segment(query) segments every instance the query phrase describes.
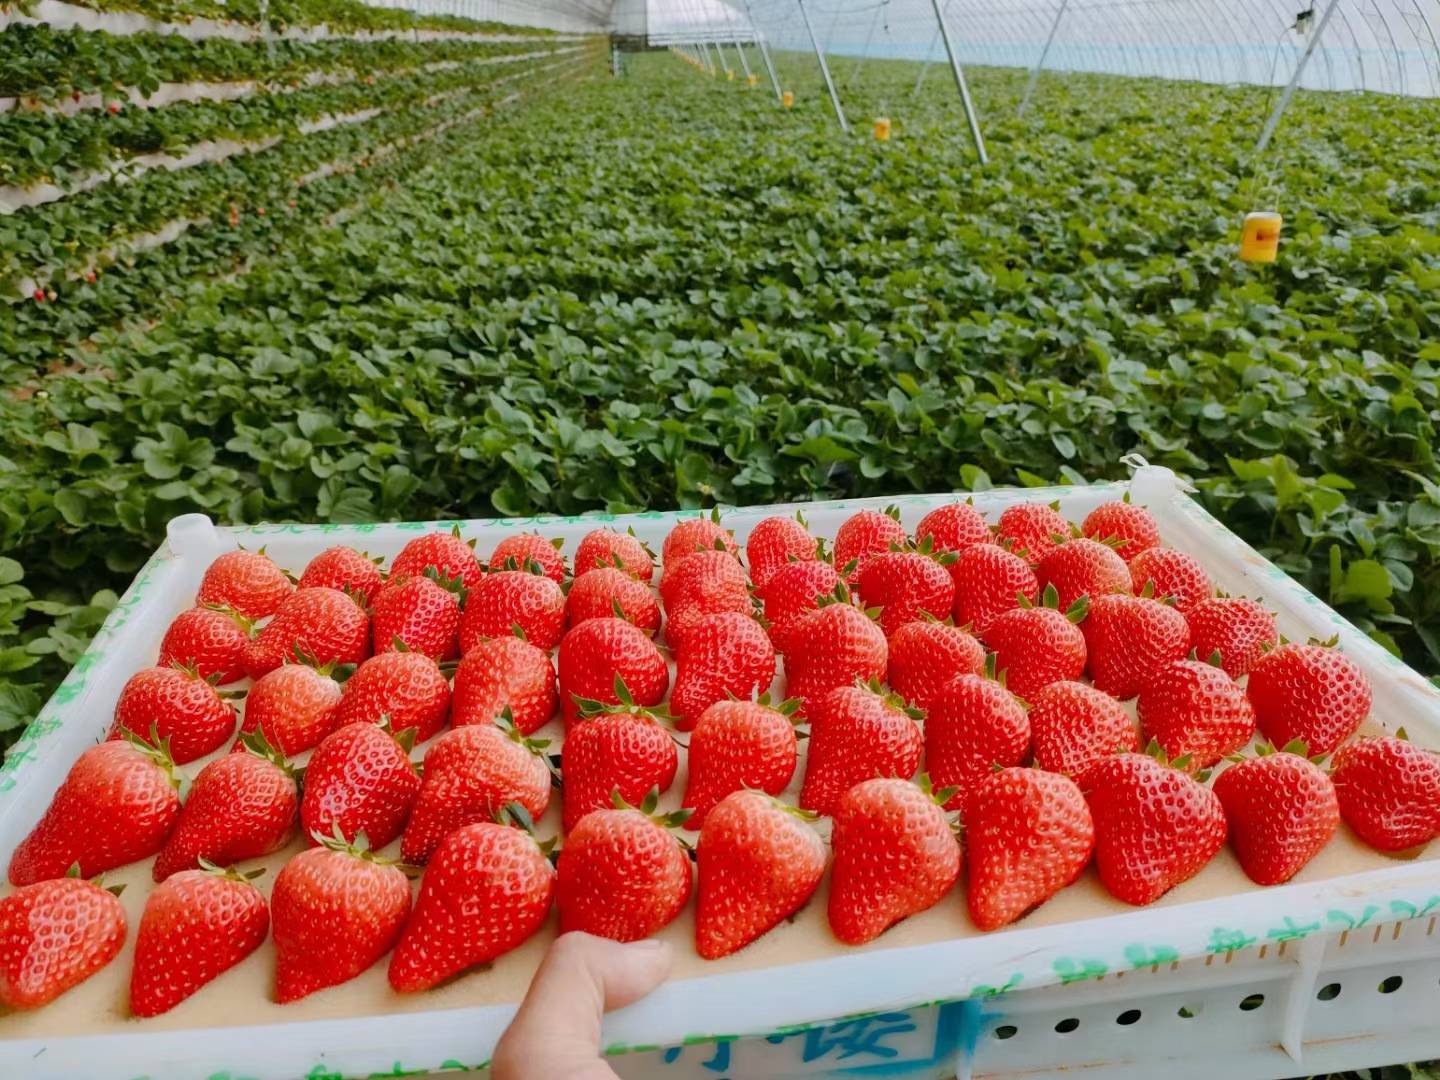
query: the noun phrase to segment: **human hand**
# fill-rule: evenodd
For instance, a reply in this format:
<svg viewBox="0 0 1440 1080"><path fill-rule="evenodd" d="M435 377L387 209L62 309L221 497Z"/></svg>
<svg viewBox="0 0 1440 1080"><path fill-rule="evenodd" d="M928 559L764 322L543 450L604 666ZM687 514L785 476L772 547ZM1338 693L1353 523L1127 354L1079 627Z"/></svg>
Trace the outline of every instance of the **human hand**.
<svg viewBox="0 0 1440 1080"><path fill-rule="evenodd" d="M602 1060L600 1043L603 1012L628 1005L648 994L667 977L674 957L668 943L650 939L624 944L574 931L561 936L551 945L516 1015L497 1046L491 1065L492 1080L618 1080L615 1072Z"/></svg>

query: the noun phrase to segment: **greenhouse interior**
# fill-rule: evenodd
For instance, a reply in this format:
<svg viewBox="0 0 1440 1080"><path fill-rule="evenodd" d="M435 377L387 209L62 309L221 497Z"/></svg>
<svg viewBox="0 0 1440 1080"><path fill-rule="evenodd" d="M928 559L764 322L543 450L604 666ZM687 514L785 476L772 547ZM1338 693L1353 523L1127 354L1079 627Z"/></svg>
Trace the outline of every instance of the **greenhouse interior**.
<svg viewBox="0 0 1440 1080"><path fill-rule="evenodd" d="M818 1077L1425 1080L1440 1069L1440 0L0 0L0 857L0 1078L321 1080L472 1073L507 1080Z"/></svg>

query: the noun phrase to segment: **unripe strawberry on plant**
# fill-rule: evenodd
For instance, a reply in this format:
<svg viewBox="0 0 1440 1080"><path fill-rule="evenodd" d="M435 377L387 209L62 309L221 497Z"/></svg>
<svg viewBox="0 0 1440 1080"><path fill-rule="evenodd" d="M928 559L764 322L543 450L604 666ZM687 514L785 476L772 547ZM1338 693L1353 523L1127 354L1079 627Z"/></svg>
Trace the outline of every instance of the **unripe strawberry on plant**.
<svg viewBox="0 0 1440 1080"><path fill-rule="evenodd" d="M236 550L221 555L210 564L202 578L196 597L197 606L229 608L250 619L260 619L275 614L282 602L294 592L295 587L282 570L266 556L263 548L258 551Z"/></svg>
<svg viewBox="0 0 1440 1080"><path fill-rule="evenodd" d="M254 682L246 696L241 735L259 731L269 744L288 757L311 749L338 726L334 715L342 696L342 686L326 671L322 672L303 663L289 663L270 671ZM239 750L242 744L238 739L233 748Z"/></svg>
<svg viewBox="0 0 1440 1080"><path fill-rule="evenodd" d="M591 570L606 567L619 568L637 580L647 584L653 580L654 556L647 546L631 531L623 533L609 529L599 529L586 534L577 546L574 557L574 574L577 579Z"/></svg>
<svg viewBox="0 0 1440 1080"><path fill-rule="evenodd" d="M1179 660L1160 667L1146 678L1138 696L1137 713L1146 742L1153 738L1170 757L1189 756L1195 768L1208 768L1226 756L1244 748L1256 734L1255 713L1243 690L1220 668L1201 661Z"/></svg>
<svg viewBox="0 0 1440 1080"><path fill-rule="evenodd" d="M1036 568L1037 580L1041 588L1054 584L1058 594L1058 607L1065 610L1084 595L1094 599L1102 595L1114 593L1131 594L1132 580L1128 566L1113 549L1092 539L1081 537L1066 542L1047 555Z"/></svg>
<svg viewBox="0 0 1440 1080"><path fill-rule="evenodd" d="M565 599L566 626L572 627L588 619L618 617L632 623L652 637L659 632L661 617L660 608L649 586L622 570L612 566L593 569L575 578Z"/></svg>
<svg viewBox="0 0 1440 1080"><path fill-rule="evenodd" d="M339 835L352 844L362 832L375 849L383 848L402 832L422 782L407 754L411 737L407 732L400 741L387 730L371 722L356 722L337 729L317 746L306 767L304 790L301 805L301 824L306 837Z"/></svg>
<svg viewBox="0 0 1440 1080"><path fill-rule="evenodd" d="M1278 753L1266 743L1260 746L1255 757L1237 758L1215 778L1213 789L1225 810L1230 843L1245 873L1259 885L1272 885L1287 882L1326 846L1339 827L1340 813L1334 785L1325 771L1307 758L1305 745L1297 741Z"/></svg>
<svg viewBox="0 0 1440 1080"><path fill-rule="evenodd" d="M1072 524L1059 512L1058 503L1046 504L1029 502L1009 506L1001 513L996 530L996 543L1023 558L1034 568L1058 546L1068 541L1072 535Z"/></svg>
<svg viewBox="0 0 1440 1080"><path fill-rule="evenodd" d="M128 680L118 696L110 737L112 741L130 735L167 742L169 755L176 764L184 764L210 753L225 743L234 732L238 720L235 708L218 693L212 684L192 670L169 667L144 668Z"/></svg>
<svg viewBox="0 0 1440 1080"><path fill-rule="evenodd" d="M780 569L793 563L816 561L820 556L818 541L809 533L802 514L797 513L795 517L774 516L764 519L753 528L746 542L746 558L750 571L750 578L757 590L761 590Z"/></svg>
<svg viewBox="0 0 1440 1080"><path fill-rule="evenodd" d="M1175 608L1153 599L1120 594L1104 594L1090 598L1088 613L1080 626L1086 642L1089 669L1095 688L1121 699L1136 697L1156 671L1166 664L1184 658L1190 649L1189 629L1184 616Z"/></svg>
<svg viewBox="0 0 1440 1080"><path fill-rule="evenodd" d="M475 589L484 577L484 568L474 550L475 541L462 539L458 525L447 532L426 533L408 542L392 562L390 578L424 577L430 571L443 581L457 578L465 589Z"/></svg>
<svg viewBox="0 0 1440 1080"><path fill-rule="evenodd" d="M960 552L975 544L993 542L993 533L982 515L969 501L954 503L939 507L926 514L917 525L914 536L918 544L929 538L932 543L932 549L938 552Z"/></svg>
<svg viewBox="0 0 1440 1080"><path fill-rule="evenodd" d="M0 1005L13 1010L28 1010L43 1007L106 967L121 952L128 928L123 908L113 892L78 876L58 876L19 887L0 901Z"/></svg>
<svg viewBox="0 0 1440 1080"><path fill-rule="evenodd" d="M195 607L181 613L172 621L161 643L157 666L191 668L204 680L213 680L215 685L224 685L238 681L246 676L244 661L245 651L251 640L251 624L243 616L224 608Z"/></svg>
<svg viewBox="0 0 1440 1080"><path fill-rule="evenodd" d="M1370 711L1372 696L1371 683L1359 666L1331 645L1284 643L1264 655L1251 666L1246 690L1262 733L1273 743L1280 746L1296 739L1303 740L1315 755L1331 753L1357 731Z"/></svg>
<svg viewBox="0 0 1440 1080"><path fill-rule="evenodd" d="M653 641L640 630L623 619L589 619L567 633L559 649L558 676L562 710L568 726L579 714L578 698L615 706L622 703L615 690L617 680L625 684L634 703L643 707L659 705L669 687L670 676L668 665Z"/></svg>
<svg viewBox="0 0 1440 1080"><path fill-rule="evenodd" d="M892 544L904 544L907 538L904 528L900 523L898 508L891 506L884 511L862 510L843 522L837 531L833 548L833 563L844 576L847 584L853 587L864 564L873 556L890 550Z"/></svg>
<svg viewBox="0 0 1440 1080"><path fill-rule="evenodd" d="M510 637L518 632L529 643L547 653L559 643L564 633L566 597L560 585L541 574L521 570L490 573L467 596L459 629L460 654L466 655L486 638Z"/></svg>
<svg viewBox="0 0 1440 1080"><path fill-rule="evenodd" d="M964 818L967 803L981 782L996 768L1020 765L1029 754L1031 735L1029 722L1024 707L1000 682L978 675L962 674L949 681L935 697L926 717L925 736L926 769L933 782L952 792L945 805L947 809L960 809Z"/></svg>
<svg viewBox="0 0 1440 1080"><path fill-rule="evenodd" d="M666 572L692 554L701 551L719 550L726 551L738 560L739 550L731 531L721 526L719 510L715 507L710 515L684 519L675 525L665 539L662 546L662 564Z"/></svg>
<svg viewBox="0 0 1440 1080"><path fill-rule="evenodd" d="M1365 843L1382 852L1400 851L1427 843L1440 835L1440 757L1407 741L1402 728L1400 737L1386 736L1361 739L1338 750L1333 761L1332 777L1343 819Z"/></svg>
<svg viewBox="0 0 1440 1080"><path fill-rule="evenodd" d="M560 550L564 542L558 539L551 540L534 533L521 533L508 536L499 543L492 554L488 564L490 571L538 569L541 574L562 585L567 575L566 561Z"/></svg>
<svg viewBox="0 0 1440 1080"><path fill-rule="evenodd" d="M1153 547L1144 550L1130 560L1133 592L1138 595L1149 595L1172 602L1183 613L1188 613L1197 604L1212 597L1215 591L1213 583L1198 559L1187 553L1164 547Z"/></svg>
<svg viewBox="0 0 1440 1080"><path fill-rule="evenodd" d="M787 650L784 655L788 698L801 699L801 716L825 699L834 689L884 679L888 661L888 646L883 630L870 616L850 603L842 582L832 600L798 621L787 636Z"/></svg>
<svg viewBox="0 0 1440 1080"><path fill-rule="evenodd" d="M822 598L833 596L841 582L840 576L829 562L816 561L792 563L777 569L759 595L763 602L763 613L771 639L778 652L787 652L790 632L804 617L818 608Z"/></svg>
<svg viewBox="0 0 1440 1080"><path fill-rule="evenodd" d="M1028 713L1036 767L1078 778L1094 761L1118 753L1139 751L1140 747L1135 722L1118 700L1084 683L1073 681L1052 682L1033 696Z"/></svg>
<svg viewBox="0 0 1440 1080"><path fill-rule="evenodd" d="M370 617L352 597L334 589L318 587L298 590L283 600L273 616L246 650L246 667L251 677L256 679L298 656L319 667L360 663L370 655Z"/></svg>
<svg viewBox="0 0 1440 1080"><path fill-rule="evenodd" d="M458 656L458 633L461 617L458 580L450 579L442 583L429 576L398 578L393 577L376 595L373 604L373 622L372 629L374 652L380 654L403 647L441 662Z"/></svg>
<svg viewBox="0 0 1440 1080"><path fill-rule="evenodd" d="M958 554L949 567L955 590L953 613L956 624L982 636L998 615L1019 606L1021 597L1033 604L1040 591L1034 573L1024 559L994 544L975 544Z"/></svg>
<svg viewBox="0 0 1440 1080"><path fill-rule="evenodd" d="M754 609L748 581L739 561L725 552L712 550L693 553L663 578L660 588L666 616L665 637L670 646L677 651L685 649L687 637L697 624L708 616L724 612L749 613Z"/></svg>
<svg viewBox="0 0 1440 1080"><path fill-rule="evenodd" d="M347 546L334 546L317 555L308 563L299 580L298 587L328 587L347 593L368 606L384 583L378 561Z"/></svg>
<svg viewBox="0 0 1440 1080"><path fill-rule="evenodd" d="M434 659L423 653L398 648L394 651L380 652L361 663L346 681L331 720L332 730L354 722L387 723L395 734L413 729L416 743L428 741L444 727L450 711L451 693L449 682Z"/></svg>
<svg viewBox="0 0 1440 1080"><path fill-rule="evenodd" d="M1142 552L1158 546L1161 542L1158 526L1151 514L1142 507L1130 502L1128 493L1122 500L1107 502L1097 507L1088 514L1081 527L1084 536L1111 546L1127 564Z"/></svg>
<svg viewBox="0 0 1440 1080"><path fill-rule="evenodd" d="M939 691L952 677L963 673L980 674L984 668L985 650L971 634L952 624L927 620L916 620L905 624L889 637L887 655L887 680L892 689L914 707L926 711Z"/></svg>
<svg viewBox="0 0 1440 1080"><path fill-rule="evenodd" d="M802 808L830 815L845 792L858 783L875 777L896 776L907 780L917 773L924 747L918 711L910 709L898 695L886 692L877 681L864 686L855 685L836 688L814 705L809 716L811 735L799 803Z"/></svg>
<svg viewBox="0 0 1440 1080"><path fill-rule="evenodd" d="M685 647L677 652L675 678L669 701L669 710L674 717L677 730L690 731L702 713L716 702L732 698L749 699L768 691L775 677L776 653L767 633L749 613L723 612L701 618L687 635Z"/></svg>
<svg viewBox="0 0 1440 1080"><path fill-rule="evenodd" d="M558 704L556 672L549 655L519 637L501 636L482 641L467 652L456 668L451 708L452 724L456 727L493 722L508 710L518 731L528 735L546 724L555 714Z"/></svg>
<svg viewBox="0 0 1440 1080"><path fill-rule="evenodd" d="M947 567L956 557L952 553L932 555L928 540L915 550L892 550L871 556L856 575L856 590L867 607L878 608L880 625L888 638L906 623L925 617L938 620L948 617L954 604L955 586Z"/></svg>
<svg viewBox="0 0 1440 1080"><path fill-rule="evenodd" d="M1199 601L1188 608L1184 614L1191 633L1191 644L1198 656L1207 658L1218 654L1222 668L1235 679L1248 674L1255 663L1280 641L1274 616L1253 600L1241 597L1218 597Z"/></svg>
<svg viewBox="0 0 1440 1080"><path fill-rule="evenodd" d="M731 794L745 788L777 796L789 785L798 762L797 738L792 717L798 702L789 701L770 706L768 694L757 700L720 700L701 713L691 736L687 755L688 773L682 807L693 811L685 827L701 829L709 812Z"/></svg>
<svg viewBox="0 0 1440 1080"><path fill-rule="evenodd" d="M615 793L628 804L637 804L651 791L666 792L674 781L678 766L678 753L670 732L645 710L622 705L588 712L568 733L563 744L561 762L563 808L562 827L567 834L583 817L595 810L611 808ZM618 688L620 697L628 697L628 691Z"/></svg>
<svg viewBox="0 0 1440 1080"><path fill-rule="evenodd" d="M1047 587L1038 606L1028 602L994 617L985 633L985 642L995 655L994 666L1012 692L1026 701L1046 686L1058 681L1077 681L1084 672L1088 654L1084 635L1078 625L1089 611L1088 598L1080 598L1064 612L1057 610L1058 594L1052 585Z"/></svg>

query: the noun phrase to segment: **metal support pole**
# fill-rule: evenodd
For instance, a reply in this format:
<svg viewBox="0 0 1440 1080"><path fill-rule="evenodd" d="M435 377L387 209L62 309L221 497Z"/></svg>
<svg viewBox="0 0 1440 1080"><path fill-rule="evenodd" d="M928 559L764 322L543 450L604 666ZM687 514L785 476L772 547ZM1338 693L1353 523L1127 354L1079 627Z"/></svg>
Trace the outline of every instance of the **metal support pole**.
<svg viewBox="0 0 1440 1080"><path fill-rule="evenodd" d="M846 84L847 90L860 74L863 69L871 47L875 30L885 5L883 1L877 4L872 21L868 30L862 55L852 70Z"/></svg>
<svg viewBox="0 0 1440 1080"><path fill-rule="evenodd" d="M1036 87L1054 41L1061 21L1068 5L1069 0L1061 0L1041 53L1030 74L1028 82L1017 112L1017 118L1023 118Z"/></svg>
<svg viewBox="0 0 1440 1080"><path fill-rule="evenodd" d="M820 67L822 75L834 108L838 122L843 132L848 134L849 128L839 97L834 85L829 68L815 33L803 0L795 0L803 19Z"/></svg>
<svg viewBox="0 0 1440 1080"><path fill-rule="evenodd" d="M940 0L931 0L951 68L968 122L973 142L981 165L988 165L988 157L979 123L962 68L956 56L946 21L941 6ZM1331 0L1332 5L1339 0Z"/></svg>
<svg viewBox="0 0 1440 1080"><path fill-rule="evenodd" d="M1265 125L1254 149L1255 156L1264 152L1276 131L1282 115L1292 99L1301 77L1339 4L1339 0L1330 0L1318 24L1312 33L1291 77Z"/></svg>
<svg viewBox="0 0 1440 1080"><path fill-rule="evenodd" d="M740 60L742 69L748 83L751 76L751 72L743 49L737 38L732 44Z"/></svg>
<svg viewBox="0 0 1440 1080"><path fill-rule="evenodd" d="M708 41L701 40L701 48L704 58L706 66L712 75L717 71L716 65L710 56L710 47Z"/></svg>
<svg viewBox="0 0 1440 1080"><path fill-rule="evenodd" d="M923 61L914 87L912 91L912 96L918 96L929 68L933 60L936 47L939 43L940 33L938 26ZM948 0L946 6L948 10Z"/></svg>
<svg viewBox="0 0 1440 1080"><path fill-rule="evenodd" d="M747 19L750 23L756 44L757 44L778 101L782 100L782 92L764 36L754 24L753 17L749 0L745 0Z"/></svg>
<svg viewBox="0 0 1440 1080"><path fill-rule="evenodd" d="M712 44L716 54L719 59L723 69L727 74L727 78L733 78L722 47L722 43L717 41Z"/></svg>

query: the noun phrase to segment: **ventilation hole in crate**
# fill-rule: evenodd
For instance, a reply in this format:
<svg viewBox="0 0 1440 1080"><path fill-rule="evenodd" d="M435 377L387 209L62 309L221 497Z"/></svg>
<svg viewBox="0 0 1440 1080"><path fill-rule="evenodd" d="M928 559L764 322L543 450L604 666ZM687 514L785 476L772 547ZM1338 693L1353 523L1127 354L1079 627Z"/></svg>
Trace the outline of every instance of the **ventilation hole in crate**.
<svg viewBox="0 0 1440 1080"><path fill-rule="evenodd" d="M1245 1011L1253 1011L1258 1009L1264 1004L1265 998L1264 994L1252 994L1243 999L1239 1005L1240 1010Z"/></svg>
<svg viewBox="0 0 1440 1080"><path fill-rule="evenodd" d="M1140 1010L1136 1009L1130 1009L1121 1013L1116 1019L1116 1024L1123 1026L1129 1026L1138 1022L1141 1018L1142 1014Z"/></svg>
<svg viewBox="0 0 1440 1080"><path fill-rule="evenodd" d="M1198 1002L1189 1004L1181 1006L1177 1011L1177 1016L1183 1020L1188 1020L1196 1017L1203 1011L1203 1003Z"/></svg>
<svg viewBox="0 0 1440 1080"><path fill-rule="evenodd" d="M1014 1025L1006 1024L995 1028L994 1035L997 1040L1007 1040L1014 1037L1018 1032L1018 1028Z"/></svg>
<svg viewBox="0 0 1440 1080"><path fill-rule="evenodd" d="M1330 1001L1336 998L1340 995L1342 989L1341 984L1332 982L1322 987L1317 994L1317 999L1321 1001Z"/></svg>
<svg viewBox="0 0 1440 1080"><path fill-rule="evenodd" d="M1378 987L1378 991L1383 994L1389 994L1399 990L1403 983L1403 978L1398 975L1392 975L1383 980Z"/></svg>
<svg viewBox="0 0 1440 1080"><path fill-rule="evenodd" d="M1055 1032L1061 1034L1068 1034L1078 1029L1080 1022L1077 1018L1072 1017L1063 1019L1056 1024L1054 1028Z"/></svg>

